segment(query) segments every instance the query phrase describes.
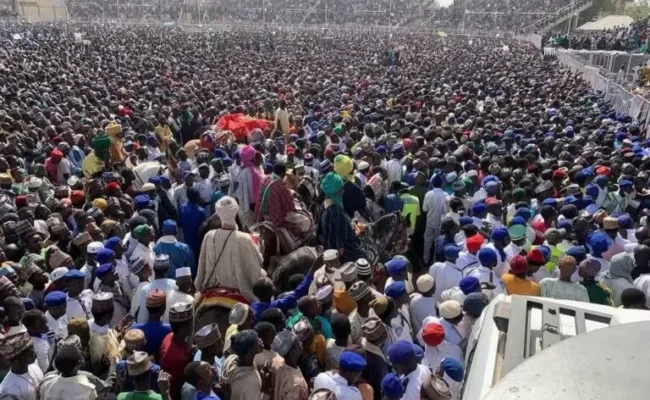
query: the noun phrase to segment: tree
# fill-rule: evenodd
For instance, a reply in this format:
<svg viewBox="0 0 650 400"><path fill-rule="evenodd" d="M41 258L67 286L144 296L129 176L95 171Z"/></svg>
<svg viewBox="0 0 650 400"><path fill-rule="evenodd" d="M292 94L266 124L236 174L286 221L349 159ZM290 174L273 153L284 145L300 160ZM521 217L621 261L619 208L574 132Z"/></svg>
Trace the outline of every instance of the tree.
<svg viewBox="0 0 650 400"><path fill-rule="evenodd" d="M632 6L626 8L626 14L631 17L635 20L641 20L649 16L650 16L650 0L640 0L635 2Z"/></svg>

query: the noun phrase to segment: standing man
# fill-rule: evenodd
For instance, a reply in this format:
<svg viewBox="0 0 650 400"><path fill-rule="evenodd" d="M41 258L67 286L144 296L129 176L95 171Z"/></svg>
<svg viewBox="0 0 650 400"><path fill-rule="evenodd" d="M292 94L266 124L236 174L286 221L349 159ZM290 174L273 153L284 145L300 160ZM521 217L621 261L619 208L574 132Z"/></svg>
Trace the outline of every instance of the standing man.
<svg viewBox="0 0 650 400"><path fill-rule="evenodd" d="M440 227L442 218L449 210L447 203L447 193L442 188L444 181L440 174L435 174L431 181L433 189L426 194L424 200L422 210L427 215L424 239L424 260L426 265L429 265L432 258L433 249L432 248L435 240L440 234Z"/></svg>

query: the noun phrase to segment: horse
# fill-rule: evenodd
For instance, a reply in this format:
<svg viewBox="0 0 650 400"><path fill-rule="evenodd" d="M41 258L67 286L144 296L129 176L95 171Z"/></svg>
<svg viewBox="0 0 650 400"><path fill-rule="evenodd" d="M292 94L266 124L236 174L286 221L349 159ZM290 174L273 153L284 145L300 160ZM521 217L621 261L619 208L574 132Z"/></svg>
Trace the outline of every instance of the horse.
<svg viewBox="0 0 650 400"><path fill-rule="evenodd" d="M137 191L141 190L142 186L148 182L150 178L158 176L168 176L168 167L162 164L157 161L150 161L139 164L132 168L135 178L133 184L136 190Z"/></svg>

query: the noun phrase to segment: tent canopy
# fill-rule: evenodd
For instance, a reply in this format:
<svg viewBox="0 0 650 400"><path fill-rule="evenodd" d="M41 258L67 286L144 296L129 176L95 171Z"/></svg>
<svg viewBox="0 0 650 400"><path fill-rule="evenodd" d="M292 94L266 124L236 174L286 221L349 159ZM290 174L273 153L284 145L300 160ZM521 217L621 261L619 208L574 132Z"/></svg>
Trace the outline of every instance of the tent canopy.
<svg viewBox="0 0 650 400"><path fill-rule="evenodd" d="M593 22L589 22L577 28L579 30L602 30L611 29L617 27L627 27L631 25L634 20L630 16L622 15L610 15Z"/></svg>

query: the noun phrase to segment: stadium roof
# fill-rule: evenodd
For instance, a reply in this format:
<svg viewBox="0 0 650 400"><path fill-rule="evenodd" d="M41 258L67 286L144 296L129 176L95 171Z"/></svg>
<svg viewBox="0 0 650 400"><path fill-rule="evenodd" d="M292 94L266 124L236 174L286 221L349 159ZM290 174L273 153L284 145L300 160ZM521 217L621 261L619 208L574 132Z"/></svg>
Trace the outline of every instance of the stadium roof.
<svg viewBox="0 0 650 400"><path fill-rule="evenodd" d="M625 15L610 15L595 21L589 22L577 28L579 30L600 30L611 29L616 27L620 27L627 26L631 25L634 20L630 17Z"/></svg>

